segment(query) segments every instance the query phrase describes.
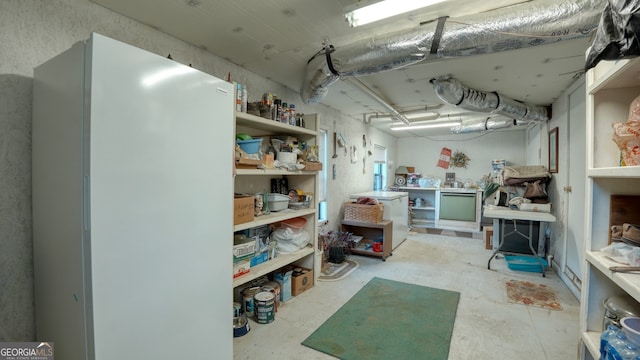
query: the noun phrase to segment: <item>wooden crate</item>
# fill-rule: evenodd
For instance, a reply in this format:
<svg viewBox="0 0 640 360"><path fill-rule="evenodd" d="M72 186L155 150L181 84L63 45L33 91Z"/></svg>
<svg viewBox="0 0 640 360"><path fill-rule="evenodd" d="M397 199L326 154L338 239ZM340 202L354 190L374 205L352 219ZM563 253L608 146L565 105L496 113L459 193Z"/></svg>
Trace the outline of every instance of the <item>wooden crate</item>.
<svg viewBox="0 0 640 360"><path fill-rule="evenodd" d="M344 220L353 221L365 222L378 223L382 221L384 206L383 204L373 205L363 205L355 203L347 202L344 206Z"/></svg>
<svg viewBox="0 0 640 360"><path fill-rule="evenodd" d="M321 171L323 167L323 164L320 162L313 162L309 161L305 163L305 166L304 170L311 171Z"/></svg>

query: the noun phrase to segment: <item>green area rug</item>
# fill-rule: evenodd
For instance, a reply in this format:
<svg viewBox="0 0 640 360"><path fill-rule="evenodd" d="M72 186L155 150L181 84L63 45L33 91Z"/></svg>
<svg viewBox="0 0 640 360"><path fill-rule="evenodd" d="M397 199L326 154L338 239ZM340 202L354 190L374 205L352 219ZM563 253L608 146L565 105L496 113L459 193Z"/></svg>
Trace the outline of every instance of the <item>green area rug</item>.
<svg viewBox="0 0 640 360"><path fill-rule="evenodd" d="M341 359L399 359L444 360L448 358L449 349L460 293L383 279L375 277L368 283L301 344Z"/></svg>

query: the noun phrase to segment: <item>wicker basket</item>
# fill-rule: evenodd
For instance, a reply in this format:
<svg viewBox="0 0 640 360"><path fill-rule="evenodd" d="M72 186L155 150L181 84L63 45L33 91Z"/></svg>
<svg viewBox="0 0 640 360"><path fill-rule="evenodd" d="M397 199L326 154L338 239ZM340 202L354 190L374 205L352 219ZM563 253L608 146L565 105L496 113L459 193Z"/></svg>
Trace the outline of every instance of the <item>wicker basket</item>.
<svg viewBox="0 0 640 360"><path fill-rule="evenodd" d="M355 203L347 202L344 206L344 220L364 222L378 223L382 221L384 205L383 204L373 205L364 205Z"/></svg>

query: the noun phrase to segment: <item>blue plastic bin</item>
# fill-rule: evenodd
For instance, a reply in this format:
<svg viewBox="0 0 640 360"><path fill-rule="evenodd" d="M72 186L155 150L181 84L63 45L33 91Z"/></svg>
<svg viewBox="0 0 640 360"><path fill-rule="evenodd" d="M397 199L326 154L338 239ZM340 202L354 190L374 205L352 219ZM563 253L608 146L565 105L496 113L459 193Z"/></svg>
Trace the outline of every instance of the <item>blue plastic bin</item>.
<svg viewBox="0 0 640 360"><path fill-rule="evenodd" d="M525 256L505 255L505 259L507 262L509 269L518 271L533 272L537 272L542 273L542 270L538 258L531 256ZM547 265L548 267L548 263L545 258L540 257L539 258L546 269Z"/></svg>

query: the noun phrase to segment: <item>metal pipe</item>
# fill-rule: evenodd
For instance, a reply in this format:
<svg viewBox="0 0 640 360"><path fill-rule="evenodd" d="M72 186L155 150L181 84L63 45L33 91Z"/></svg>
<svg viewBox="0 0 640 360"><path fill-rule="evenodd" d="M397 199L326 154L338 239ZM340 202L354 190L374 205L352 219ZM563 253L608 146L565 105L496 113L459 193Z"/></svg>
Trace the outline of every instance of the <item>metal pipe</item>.
<svg viewBox="0 0 640 360"><path fill-rule="evenodd" d="M416 116L412 116L409 120L410 124L411 123L417 120L434 120L440 117L440 113L436 112L426 113L423 112L423 115ZM372 118L379 119L385 119L392 120L396 117L395 116L388 114L376 114L378 113L369 115L369 123ZM406 117L408 115L412 115L405 112L400 113L402 114ZM419 113L414 113L417 114Z"/></svg>
<svg viewBox="0 0 640 360"><path fill-rule="evenodd" d="M350 82L361 90L384 107L391 113L393 117L402 122L408 125L410 124L409 119L404 115L398 111L385 100L368 87L357 78L349 78Z"/></svg>
<svg viewBox="0 0 640 360"><path fill-rule="evenodd" d="M413 117L409 118L410 122L414 122L416 120L434 120L440 117L440 113L435 111L444 107L444 104L438 104L434 106L425 106L421 108L411 110L403 111L400 113L406 116L416 115L420 114L420 116ZM395 117L389 114L384 114L375 113L371 114L363 114L363 120L365 124L370 124L373 118L378 119L386 119L393 120Z"/></svg>

